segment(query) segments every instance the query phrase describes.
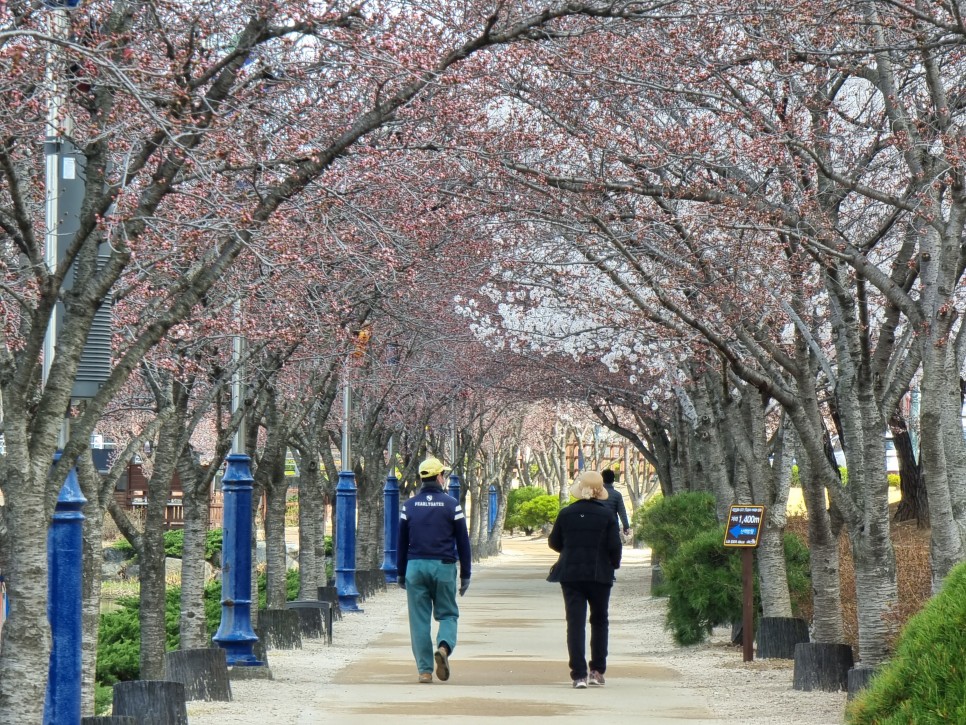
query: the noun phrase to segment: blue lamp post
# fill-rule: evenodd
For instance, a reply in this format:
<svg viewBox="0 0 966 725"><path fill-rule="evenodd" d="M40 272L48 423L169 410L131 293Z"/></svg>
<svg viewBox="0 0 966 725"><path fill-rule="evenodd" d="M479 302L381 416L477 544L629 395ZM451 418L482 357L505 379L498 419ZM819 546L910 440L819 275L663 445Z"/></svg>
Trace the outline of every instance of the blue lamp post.
<svg viewBox="0 0 966 725"><path fill-rule="evenodd" d="M488 508L488 533L492 534L496 523L498 502L497 489L495 485L491 484L488 490L489 495Z"/></svg>
<svg viewBox="0 0 966 725"><path fill-rule="evenodd" d="M389 445L389 470L384 488L384 561L381 568L384 572L387 583L395 583L397 579L396 557L398 544L399 496L399 489L398 480L395 474L393 446L393 440L390 436Z"/></svg>
<svg viewBox="0 0 966 725"><path fill-rule="evenodd" d="M87 502L79 487L76 469L72 467L58 497L47 538L48 552L48 592L47 613L51 628L52 644L44 712L44 725L81 722L82 642L82 557L83 545L82 528L84 516L81 510ZM59 450L54 456L54 466L60 459L62 454Z"/></svg>
<svg viewBox="0 0 966 725"><path fill-rule="evenodd" d="M218 630L212 640L226 651L227 666L261 666L265 664L254 656L253 648L258 639L251 626L251 519L253 480L249 456L233 452L227 458L226 472L222 480L222 488L224 497L222 595L222 615Z"/></svg>
<svg viewBox="0 0 966 725"><path fill-rule="evenodd" d="M220 625L212 640L226 651L227 666L265 666L254 654L253 648L258 639L251 626L251 555L253 479L249 456L244 453L245 427L243 422L236 431L233 441L232 452L226 459L226 470L222 482L223 499L222 612ZM232 414L236 413L242 405L243 391L243 375L242 364L245 342L241 336L235 336L233 343L233 361L236 367L232 382Z"/></svg>
<svg viewBox="0 0 966 725"><path fill-rule="evenodd" d="M458 476L455 472L452 472L448 479L448 494L458 500L460 499L460 480Z"/></svg>
<svg viewBox="0 0 966 725"><path fill-rule="evenodd" d="M341 610L345 612L358 612L362 611L358 604L359 593L355 584L356 544L356 511L357 493L354 474L351 469L349 431L351 407L351 391L347 381L344 388L344 414L342 448L342 460L343 470L339 474L339 480L336 487L337 511L336 520L336 588Z"/></svg>

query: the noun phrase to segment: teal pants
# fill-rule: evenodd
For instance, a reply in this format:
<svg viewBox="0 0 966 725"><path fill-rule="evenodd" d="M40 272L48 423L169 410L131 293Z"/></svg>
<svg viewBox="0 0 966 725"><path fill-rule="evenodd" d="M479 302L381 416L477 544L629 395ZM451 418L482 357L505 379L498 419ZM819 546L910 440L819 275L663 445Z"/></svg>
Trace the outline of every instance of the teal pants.
<svg viewBox="0 0 966 725"><path fill-rule="evenodd" d="M457 583L457 563L445 563L439 560L415 559L408 562L405 580L406 585L411 644L419 673L433 672L434 653L440 643L445 643L451 653L455 650L457 639L457 623L459 612L456 601ZM431 617L439 623L435 646L432 638Z"/></svg>

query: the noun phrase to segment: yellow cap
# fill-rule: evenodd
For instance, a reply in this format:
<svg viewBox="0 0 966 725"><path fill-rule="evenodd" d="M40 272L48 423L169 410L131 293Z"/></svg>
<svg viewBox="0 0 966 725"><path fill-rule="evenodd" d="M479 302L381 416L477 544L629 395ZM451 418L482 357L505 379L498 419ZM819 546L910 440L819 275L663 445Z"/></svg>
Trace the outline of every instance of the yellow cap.
<svg viewBox="0 0 966 725"><path fill-rule="evenodd" d="M429 457L422 462L419 466L419 474L420 478L433 478L444 471L451 470L435 457Z"/></svg>

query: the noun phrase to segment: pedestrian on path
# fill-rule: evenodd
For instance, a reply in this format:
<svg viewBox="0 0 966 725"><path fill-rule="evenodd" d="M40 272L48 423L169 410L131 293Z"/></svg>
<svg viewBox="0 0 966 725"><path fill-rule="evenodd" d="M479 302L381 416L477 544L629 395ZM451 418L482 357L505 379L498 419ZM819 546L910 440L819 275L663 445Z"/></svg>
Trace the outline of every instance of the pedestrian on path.
<svg viewBox="0 0 966 725"><path fill-rule="evenodd" d="M580 473L569 491L577 500L561 509L548 538L549 547L560 555L547 580L560 583L565 606L570 674L573 688L585 688L589 685L604 686L608 645L608 606L616 569L620 567L622 547L616 516L605 504L608 495L600 472L585 471ZM590 663L586 661L585 638L588 605L590 610Z"/></svg>
<svg viewBox="0 0 966 725"><path fill-rule="evenodd" d="M604 487L608 495L605 505L610 509L619 520L624 537L629 536L630 530L629 522L626 510L623 495L614 488L615 478L615 470L607 468L601 472Z"/></svg>
<svg viewBox="0 0 966 725"><path fill-rule="evenodd" d="M444 492L444 471L450 470L433 456L423 461L418 468L422 486L416 495L401 505L397 554L398 583L407 593L408 612L411 644L421 683L432 683L434 660L436 676L442 681L448 680L450 675L449 658L456 646L459 611L456 600L457 586L457 559L459 563L459 595L464 595L471 582L471 552L465 517L458 500ZM435 647L432 636L431 617L439 623Z"/></svg>

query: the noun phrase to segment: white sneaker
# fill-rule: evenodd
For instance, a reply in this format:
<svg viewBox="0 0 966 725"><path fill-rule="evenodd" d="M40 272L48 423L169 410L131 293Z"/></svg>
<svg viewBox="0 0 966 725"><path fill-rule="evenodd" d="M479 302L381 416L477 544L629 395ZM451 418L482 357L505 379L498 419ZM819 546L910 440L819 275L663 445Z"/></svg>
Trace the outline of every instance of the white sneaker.
<svg viewBox="0 0 966 725"><path fill-rule="evenodd" d="M573 688L578 689L583 689L587 688L588 684L587 677L573 680Z"/></svg>

